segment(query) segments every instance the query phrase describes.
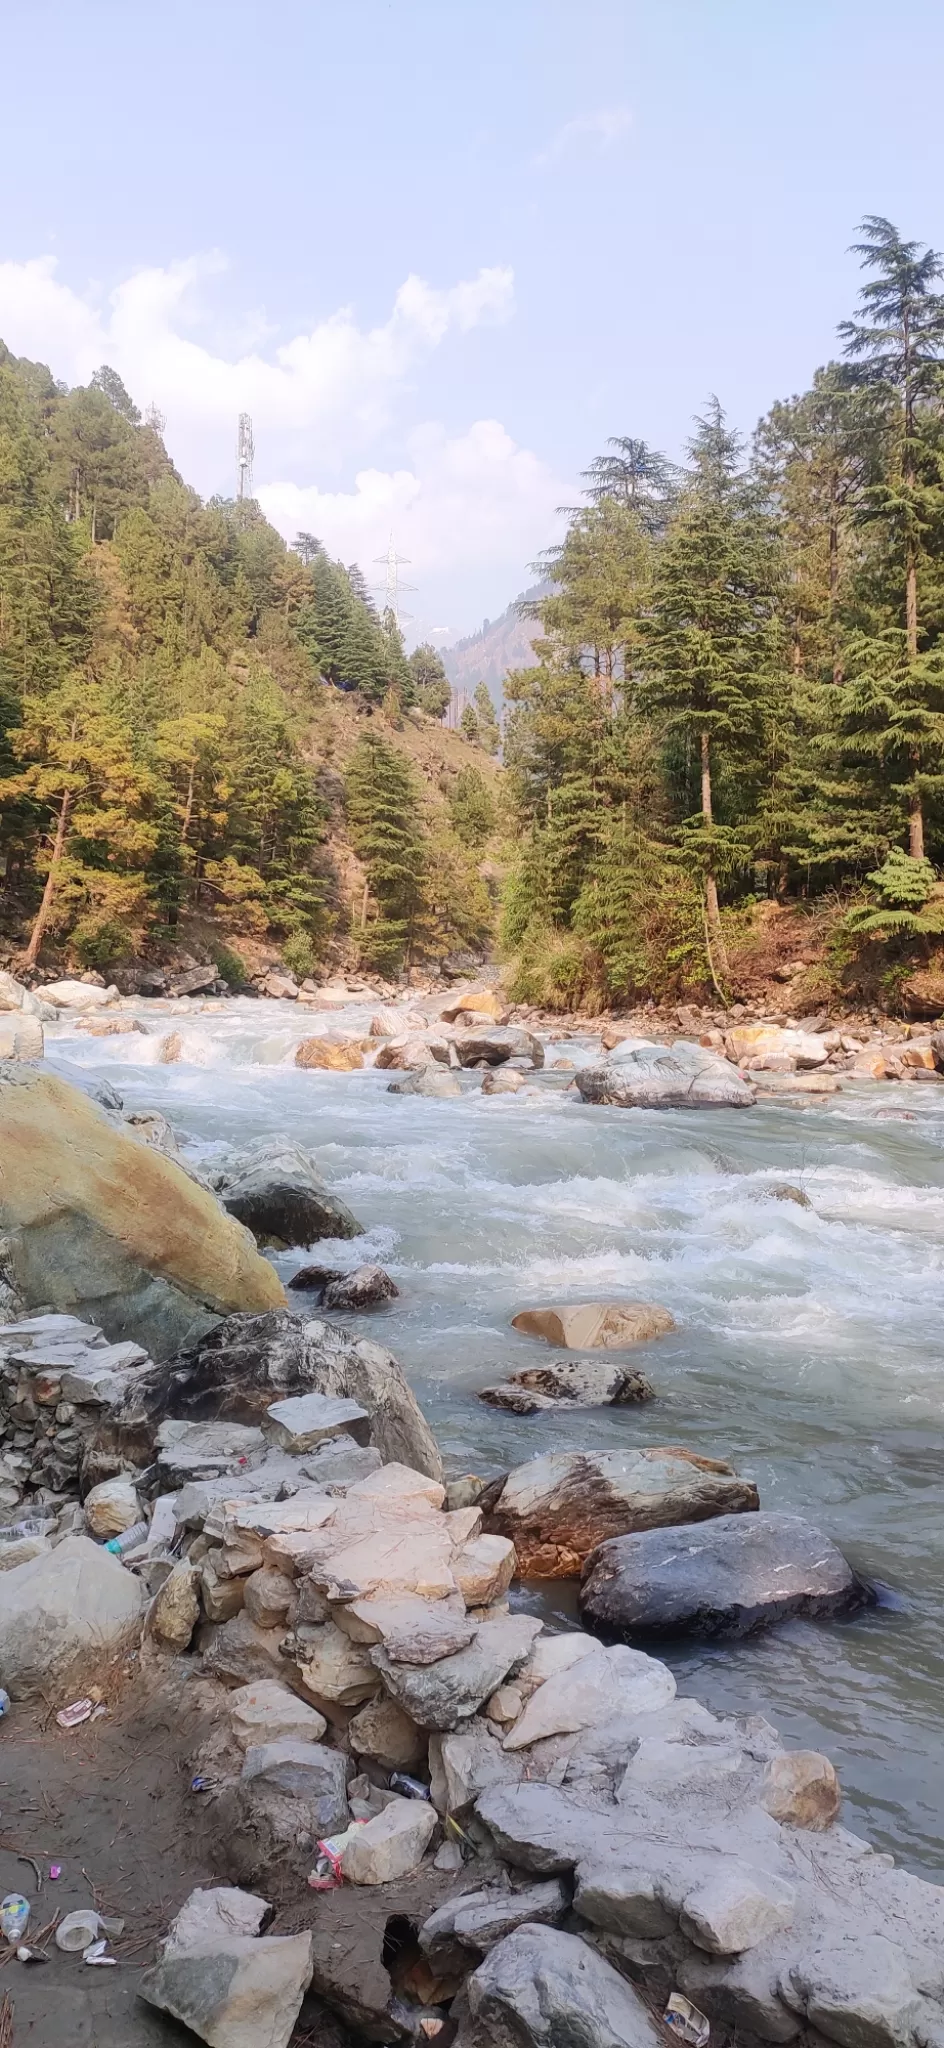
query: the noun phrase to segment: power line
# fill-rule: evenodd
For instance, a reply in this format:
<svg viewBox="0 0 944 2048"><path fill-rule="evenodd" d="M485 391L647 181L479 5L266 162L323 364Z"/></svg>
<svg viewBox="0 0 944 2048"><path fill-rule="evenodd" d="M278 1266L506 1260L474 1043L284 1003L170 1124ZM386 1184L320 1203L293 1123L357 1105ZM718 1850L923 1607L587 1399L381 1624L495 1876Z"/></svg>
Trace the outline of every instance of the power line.
<svg viewBox="0 0 944 2048"><path fill-rule="evenodd" d="M399 626L413 615L400 609L399 599L401 591L414 591L417 587L400 581L399 570L401 566L408 565L410 558L400 557L396 551L392 529L385 556L374 558L374 562L385 567L385 581L373 585L374 590L384 590L385 610L391 610Z"/></svg>

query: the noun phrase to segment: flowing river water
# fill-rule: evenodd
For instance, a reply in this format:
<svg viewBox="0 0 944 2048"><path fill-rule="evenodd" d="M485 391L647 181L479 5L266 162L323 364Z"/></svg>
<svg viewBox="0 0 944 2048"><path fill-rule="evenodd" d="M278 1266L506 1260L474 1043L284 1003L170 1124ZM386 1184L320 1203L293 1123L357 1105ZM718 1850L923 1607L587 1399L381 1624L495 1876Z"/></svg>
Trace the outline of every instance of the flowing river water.
<svg viewBox="0 0 944 2048"><path fill-rule="evenodd" d="M483 1097L472 1074L460 1102L388 1094L389 1073L300 1071L292 1064L297 1041L318 1031L368 1029L370 1007L304 1017L292 1004L237 999L171 1016L166 1005L140 1004L148 1035L94 1039L63 1023L48 1032L49 1052L109 1078L129 1108L159 1107L208 1160L219 1145L286 1133L313 1149L325 1178L364 1222L366 1237L277 1258L283 1278L314 1257L345 1268L376 1258L396 1277L401 1299L358 1325L398 1354L453 1469L493 1473L547 1449L677 1443L730 1460L759 1486L762 1506L807 1512L881 1589L881 1605L846 1623L788 1623L739 1644L676 1645L663 1652L685 1689L714 1709L766 1712L788 1741L828 1751L841 1773L849 1824L922 1874L944 1882L944 1148L944 1085L843 1082L841 1094L735 1112L642 1112L586 1106L564 1092L569 1074L546 1072L518 1096ZM480 1403L476 1390L539 1356L534 1342L510 1329L511 1315L528 1304L613 1297L659 1301L678 1319L675 1333L632 1355L653 1378L659 1399L649 1405L514 1417ZM537 1611L574 1615L574 1587L555 1584L526 1592ZM579 1064L599 1046L590 1036L546 1048ZM161 1036L180 1030L181 1060L158 1064ZM810 1208L771 1194L785 1182L804 1192Z"/></svg>

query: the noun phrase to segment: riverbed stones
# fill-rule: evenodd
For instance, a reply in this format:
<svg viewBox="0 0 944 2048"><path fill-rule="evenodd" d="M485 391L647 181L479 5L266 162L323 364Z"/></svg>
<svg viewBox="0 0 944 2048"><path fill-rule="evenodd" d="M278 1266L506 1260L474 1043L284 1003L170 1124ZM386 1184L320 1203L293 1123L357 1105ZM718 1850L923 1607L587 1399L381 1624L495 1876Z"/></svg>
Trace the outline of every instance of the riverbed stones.
<svg viewBox="0 0 944 2048"><path fill-rule="evenodd" d="M482 1078L481 1091L483 1096L502 1094L516 1094L527 1085L527 1077L525 1073L509 1064L487 1069Z"/></svg>
<svg viewBox="0 0 944 2048"><path fill-rule="evenodd" d="M42 1059L44 1052L44 1027L38 1018L18 1011L0 1015L0 1061L33 1061Z"/></svg>
<svg viewBox="0 0 944 2048"><path fill-rule="evenodd" d="M443 1066L428 1066L424 1065L406 1073L389 1084L387 1093L404 1096L418 1096L441 1100L461 1098L463 1092L456 1074Z"/></svg>
<svg viewBox="0 0 944 2048"><path fill-rule="evenodd" d="M732 1955L754 1948L770 1936L792 1927L797 1899L793 1888L766 1873L762 1876L732 1862L720 1861L685 1893L680 1912L681 1931L700 1948L711 1954Z"/></svg>
<svg viewBox="0 0 944 2048"><path fill-rule="evenodd" d="M348 1725L347 1735L353 1754L366 1758L388 1771L408 1771L426 1759L427 1741L411 1719L388 1697L377 1697L363 1706Z"/></svg>
<svg viewBox="0 0 944 2048"><path fill-rule="evenodd" d="M896 1942L874 1932L861 1939L852 1928L846 1928L838 1939L829 1940L786 1966L779 1979L779 1995L790 2008L804 2018L810 2026L846 2048L901 2048L921 2037L921 2021L936 2031L925 2036L928 2040L940 2038L940 2021L931 2017L919 1993L910 1961Z"/></svg>
<svg viewBox="0 0 944 2048"><path fill-rule="evenodd" d="M156 1429L163 1416L235 1421L247 1425L260 1425L274 1401L308 1391L355 1401L369 1414L373 1442L383 1460L401 1460L418 1472L441 1478L441 1459L436 1443L397 1361L387 1349L325 1320L299 1318L286 1311L277 1315L228 1317L197 1343L161 1367L138 1373L131 1393L115 1418L115 1432L122 1444L136 1447L136 1462L146 1463L152 1451ZM334 1449L329 1443L310 1456L325 1459ZM348 1455L361 1460L370 1454L351 1445Z"/></svg>
<svg viewBox="0 0 944 2048"><path fill-rule="evenodd" d="M537 1337L570 1350L586 1350L622 1348L660 1336L675 1328L675 1322L670 1312L658 1305L630 1301L614 1303L569 1304L558 1307L538 1307L519 1311L512 1319L512 1326L525 1334Z"/></svg>
<svg viewBox="0 0 944 2048"><path fill-rule="evenodd" d="M380 1679L368 1649L351 1641L333 1622L328 1622L315 1631L300 1670L307 1689L321 1699L348 1707L357 1707L380 1690Z"/></svg>
<svg viewBox="0 0 944 2048"><path fill-rule="evenodd" d="M258 1310L285 1305L281 1282L242 1229L174 1159L133 1139L80 1090L49 1069L4 1062L0 1064L0 1233L6 1240L5 1259L15 1291L26 1308L63 1309L101 1327L111 1340L134 1340L158 1359L232 1310Z"/></svg>
<svg viewBox="0 0 944 2048"><path fill-rule="evenodd" d="M137 1989L147 2003L179 2020L211 2048L287 2048L313 1971L311 1934L265 1937L253 1933L267 1909L265 1902L227 1887L192 1895L173 1924L156 1963L143 1976ZM204 1903L195 1909L194 1902L218 1898L225 1902L211 1912ZM243 1900L249 1904L240 1912L237 1902Z"/></svg>
<svg viewBox="0 0 944 2048"><path fill-rule="evenodd" d="M526 1615L502 1616L479 1624L473 1642L464 1650L430 1665L396 1664L381 1646L369 1653L387 1691L419 1727L431 1731L450 1731L472 1716L495 1689L524 1662L542 1624Z"/></svg>
<svg viewBox="0 0 944 2048"><path fill-rule="evenodd" d="M133 1479L125 1474L103 1482L91 1488L85 1498L84 1507L87 1525L91 1534L103 1540L119 1535L141 1520L141 1506Z"/></svg>
<svg viewBox="0 0 944 2048"><path fill-rule="evenodd" d="M113 1556L84 1535L67 1536L55 1548L0 1574L0 1670L4 1686L14 1701L68 1694L68 1687L96 1675L106 1661L136 1640L143 1612L144 1590L138 1580Z"/></svg>
<svg viewBox="0 0 944 2048"><path fill-rule="evenodd" d="M555 1735L574 1733L607 1720L618 1714L654 1714L674 1700L677 1682L663 1663L622 1646L607 1648L597 1645L595 1652L549 1678L535 1690L517 1721L504 1739L505 1750L518 1751Z"/></svg>
<svg viewBox="0 0 944 2048"><path fill-rule="evenodd" d="M344 1239L360 1235L362 1227L345 1204L328 1190L309 1151L289 1139L264 1139L236 1155L213 1179L225 1209L249 1230L260 1246L282 1249L310 1245L323 1238Z"/></svg>
<svg viewBox="0 0 944 2048"><path fill-rule="evenodd" d="M276 1680L263 1680L238 1688L228 1695L226 1709L230 1730L239 1747L244 1750L254 1745L291 1741L318 1745L326 1732L328 1722L314 1708L297 1698Z"/></svg>
<svg viewBox="0 0 944 2048"><path fill-rule="evenodd" d="M462 1820L469 1814L482 1794L497 1786L518 1784L525 1770L525 1759L505 1751L501 1744L477 1716L463 1728L450 1733L432 1735L429 1742L429 1760L431 1797L438 1813Z"/></svg>
<svg viewBox="0 0 944 2048"><path fill-rule="evenodd" d="M786 1069L814 1070L826 1064L831 1049L821 1034L769 1024L733 1025L726 1035L725 1043L728 1059L750 1070L770 1059L784 1059Z"/></svg>
<svg viewBox="0 0 944 2048"><path fill-rule="evenodd" d="M577 1937L549 1927L526 1924L498 1943L467 1982L472 2029L468 2042L498 2048L513 2041L516 2048L560 2048L563 2042L580 2043L580 2048L657 2048L662 2039L653 2016L633 1988L604 1958Z"/></svg>
<svg viewBox="0 0 944 2048"><path fill-rule="evenodd" d="M293 1583L281 1572L265 1567L243 1579L245 1613L264 1630L287 1625L294 1602Z"/></svg>
<svg viewBox="0 0 944 2048"><path fill-rule="evenodd" d="M502 1597L511 1585L516 1569L516 1555L514 1546L507 1538L495 1535L481 1534L465 1545L452 1559L452 1573L467 1608L485 1608Z"/></svg>
<svg viewBox="0 0 944 2048"><path fill-rule="evenodd" d="M271 1404L262 1427L266 1440L293 1455L299 1455L317 1448L321 1443L345 1433L361 1444L368 1442L370 1422L367 1412L352 1400L313 1392L291 1397Z"/></svg>
<svg viewBox="0 0 944 2048"><path fill-rule="evenodd" d="M682 1039L667 1047L624 1042L601 1064L576 1071L575 1088L585 1102L631 1108L669 1109L746 1108L755 1103L755 1090L737 1074L726 1060L705 1049Z"/></svg>
<svg viewBox="0 0 944 2048"><path fill-rule="evenodd" d="M437 1827L437 1815L432 1805L421 1801L394 1798L382 1812L357 1830L342 1852L341 1864L342 1874L348 1882L361 1885L385 1884L408 1876L418 1868Z"/></svg>
<svg viewBox="0 0 944 2048"><path fill-rule="evenodd" d="M831 1826L838 1816L841 1804L841 1790L835 1768L825 1754L809 1751L789 1751L775 1757L768 1763L761 1793L762 1803L773 1818L782 1824L819 1832Z"/></svg>
<svg viewBox="0 0 944 2048"><path fill-rule="evenodd" d="M309 1070L342 1071L354 1071L364 1067L364 1058L359 1042L325 1035L321 1037L312 1037L302 1040L296 1048L294 1063L296 1067Z"/></svg>
<svg viewBox="0 0 944 2048"><path fill-rule="evenodd" d="M670 1536L644 1531L605 1542L588 1562L580 1594L581 1611L592 1627L623 1637L691 1634L704 1637L742 1636L792 1615L832 1616L849 1612L869 1602L869 1591L833 1543L804 1518L772 1511L747 1516L724 1514L705 1526L676 1528Z"/></svg>
<svg viewBox="0 0 944 2048"><path fill-rule="evenodd" d="M433 1664L467 1647L475 1638L476 1624L465 1611L465 1599L454 1594L440 1599L429 1600L417 1595L400 1594L359 1599L337 1609L338 1623L353 1640L370 1645L380 1644L394 1663Z"/></svg>
<svg viewBox="0 0 944 2048"><path fill-rule="evenodd" d="M400 1291L393 1279L379 1264L366 1264L328 1281L324 1297L324 1305L329 1312L346 1311L364 1311L378 1306L385 1302L398 1298Z"/></svg>
<svg viewBox="0 0 944 2048"><path fill-rule="evenodd" d="M492 1405L522 1414L570 1404L577 1406L626 1405L654 1398L654 1387L643 1373L611 1360L586 1359L573 1361L560 1360L546 1366L529 1367L510 1375L508 1380L496 1386L480 1390L479 1398Z"/></svg>
<svg viewBox="0 0 944 2048"><path fill-rule="evenodd" d="M532 1068L542 1068L544 1064L544 1048L541 1040L521 1027L482 1024L456 1032L454 1042L460 1064L464 1067L479 1066L498 1067L514 1056L526 1059Z"/></svg>
<svg viewBox="0 0 944 2048"><path fill-rule="evenodd" d="M487 1517L488 1531L505 1535L514 1543L523 1577L564 1577L577 1575L590 1552L609 1538L624 1533L757 1509L757 1489L720 1461L701 1459L681 1447L549 1454L511 1471Z"/></svg>
<svg viewBox="0 0 944 2048"><path fill-rule="evenodd" d="M569 1893L558 1879L512 1891L495 1888L457 1895L435 1911L419 1930L419 1944L436 1975L462 1975L517 1928L526 1925L560 1926L569 1912Z"/></svg>

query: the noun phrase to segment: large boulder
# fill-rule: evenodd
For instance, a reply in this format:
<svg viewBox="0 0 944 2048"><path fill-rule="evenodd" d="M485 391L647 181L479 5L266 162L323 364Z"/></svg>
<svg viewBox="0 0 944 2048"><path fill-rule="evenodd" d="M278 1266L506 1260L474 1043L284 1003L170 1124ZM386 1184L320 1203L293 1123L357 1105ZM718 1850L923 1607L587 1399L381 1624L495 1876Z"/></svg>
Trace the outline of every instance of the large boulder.
<svg viewBox="0 0 944 2048"><path fill-rule="evenodd" d="M364 1067L364 1060L360 1045L357 1041L325 1035L303 1039L296 1049L294 1064L299 1068L332 1071L352 1071Z"/></svg>
<svg viewBox="0 0 944 2048"><path fill-rule="evenodd" d="M468 2041L482 2048L560 2048L569 2043L575 2048L658 2048L664 2039L652 2014L631 1985L606 1960L578 1938L547 1926L528 1924L511 1933L495 1947L467 1982L472 2028Z"/></svg>
<svg viewBox="0 0 944 2048"><path fill-rule="evenodd" d="M873 1597L834 1544L805 1519L790 1514L765 1512L748 1516L723 1514L706 1526L676 1528L671 1537L651 1530L617 1537L604 1543L587 1562L580 1597L581 1611L590 1627L624 1638L692 1634L702 1637L742 1636L792 1615L833 1616L863 1606Z"/></svg>
<svg viewBox="0 0 944 2048"><path fill-rule="evenodd" d="M543 1624L525 1615L509 1615L482 1622L470 1646L435 1663L414 1665L396 1662L379 1646L369 1652L388 1693L418 1727L431 1731L451 1731L470 1718L510 1673L524 1662Z"/></svg>
<svg viewBox="0 0 944 2048"><path fill-rule="evenodd" d="M442 1065L429 1066L423 1065L406 1073L402 1079L390 1083L386 1092L398 1095L421 1096L439 1100L461 1098L462 1089L454 1071Z"/></svg>
<svg viewBox="0 0 944 2048"><path fill-rule="evenodd" d="M460 1063L464 1068L484 1063L489 1066L497 1066L516 1056L528 1059L533 1067L539 1068L544 1066L544 1049L540 1040L527 1030L518 1027L482 1024L457 1032L454 1042Z"/></svg>
<svg viewBox="0 0 944 2048"><path fill-rule="evenodd" d="M756 1066L761 1070L767 1060L783 1062L784 1066L804 1070L813 1070L825 1064L829 1056L829 1048L821 1035L792 1028L785 1028L770 1024L734 1025L727 1033L725 1042L728 1058L751 1069Z"/></svg>
<svg viewBox="0 0 944 2048"><path fill-rule="evenodd" d="M52 1550L0 1575L0 1671L4 1685L14 1700L67 1695L85 1675L92 1676L110 1656L131 1644L138 1634L145 1598L142 1585L117 1559L86 1536L68 1536Z"/></svg>
<svg viewBox="0 0 944 2048"><path fill-rule="evenodd" d="M0 1065L0 1235L6 1239L5 1261L13 1287L26 1309L49 1306L79 1313L113 1339L134 1339L159 1359L234 1310L251 1312L283 1306L284 1291L272 1267L259 1256L247 1232L223 1212L211 1192L194 1181L175 1160L125 1134L88 1096L49 1069Z"/></svg>
<svg viewBox="0 0 944 2048"><path fill-rule="evenodd" d="M757 1509L757 1487L739 1477L729 1465L675 1447L547 1454L511 1471L488 1510L488 1529L513 1541L522 1577L576 1577L590 1552L612 1536Z"/></svg>
<svg viewBox="0 0 944 2048"><path fill-rule="evenodd" d="M327 1189L308 1150L288 1139L261 1140L229 1162L213 1178L225 1209L247 1227L259 1244L279 1249L310 1244L324 1238L351 1238L360 1234L363 1228L344 1203Z"/></svg>
<svg viewBox="0 0 944 2048"><path fill-rule="evenodd" d="M44 1035L42 1022L34 1016L17 1011L11 1011L0 1015L0 1060L38 1060L44 1056Z"/></svg>
<svg viewBox="0 0 944 2048"><path fill-rule="evenodd" d="M372 1439L385 1462L396 1460L439 1481L442 1462L434 1438L396 1359L383 1347L324 1321L299 1319L287 1312L266 1315L229 1317L191 1347L163 1365L140 1371L112 1426L111 1442L139 1464L152 1456L160 1420L167 1415L190 1420L227 1420L253 1426L263 1422L272 1404L290 1396L312 1392L356 1401L369 1414Z"/></svg>
<svg viewBox="0 0 944 2048"><path fill-rule="evenodd" d="M43 999L54 1006L57 1011L63 1009L82 1013L109 1005L119 999L119 990L113 985L106 988L79 980L65 979L44 985Z"/></svg>
<svg viewBox="0 0 944 2048"><path fill-rule="evenodd" d="M28 989L5 970L0 970L0 1013L19 1013L45 1021L54 1022L58 1013L54 1007Z"/></svg>
<svg viewBox="0 0 944 2048"><path fill-rule="evenodd" d="M580 1069L575 1076L576 1088L585 1102L623 1107L657 1108L741 1108L754 1105L755 1092L724 1059L689 1041L678 1041L669 1046L623 1044L597 1066Z"/></svg>

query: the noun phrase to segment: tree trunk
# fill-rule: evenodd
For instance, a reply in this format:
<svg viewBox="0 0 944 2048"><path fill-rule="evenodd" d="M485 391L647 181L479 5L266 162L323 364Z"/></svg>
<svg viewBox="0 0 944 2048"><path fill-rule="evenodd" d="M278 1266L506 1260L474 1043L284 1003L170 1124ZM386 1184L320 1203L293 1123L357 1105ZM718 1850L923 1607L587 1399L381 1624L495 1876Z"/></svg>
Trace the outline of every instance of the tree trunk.
<svg viewBox="0 0 944 2048"><path fill-rule="evenodd" d="M706 933L709 950L709 965L716 980L719 973L727 978L729 967L721 923L716 880L712 857L709 852L704 884ZM701 734L701 766L702 812L705 824L710 826L713 822L710 750L710 734L704 730Z"/></svg>
<svg viewBox="0 0 944 2048"><path fill-rule="evenodd" d="M369 888L369 882L365 880L362 897L361 912L361 929L365 930L367 926L368 916Z"/></svg>
<svg viewBox="0 0 944 2048"><path fill-rule="evenodd" d="M189 771L188 788L181 830L181 840L183 844L187 841L192 817L195 773L195 763L191 762Z"/></svg>
<svg viewBox="0 0 944 2048"><path fill-rule="evenodd" d="M24 961L25 967L34 967L37 961L44 931L51 910L57 884L57 870L62 858L72 800L72 793L66 789L62 798L52 856L41 903L33 928Z"/></svg>
<svg viewBox="0 0 944 2048"><path fill-rule="evenodd" d="M913 552L909 547L906 571L906 627L908 658L912 663L916 660L918 652L918 620L916 563Z"/></svg>
<svg viewBox="0 0 944 2048"><path fill-rule="evenodd" d="M909 800L909 853L913 859L923 859L925 850L924 841L923 807L920 795L914 791Z"/></svg>

